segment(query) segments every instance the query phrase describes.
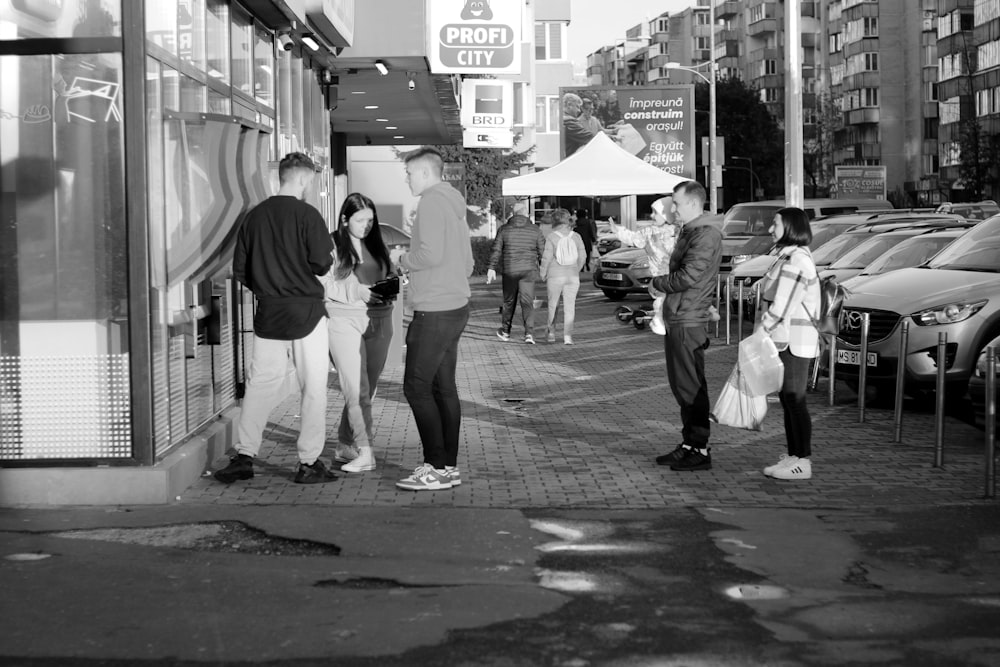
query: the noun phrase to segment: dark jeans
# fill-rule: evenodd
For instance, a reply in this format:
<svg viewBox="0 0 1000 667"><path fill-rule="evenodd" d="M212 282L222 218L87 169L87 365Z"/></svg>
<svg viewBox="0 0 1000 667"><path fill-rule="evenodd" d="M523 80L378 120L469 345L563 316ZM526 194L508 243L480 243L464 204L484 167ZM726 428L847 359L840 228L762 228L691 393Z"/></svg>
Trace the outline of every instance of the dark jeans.
<svg viewBox="0 0 1000 667"><path fill-rule="evenodd" d="M583 243L585 248L585 261L583 266L583 270L590 271L590 265L593 247L593 242L588 239L583 239Z"/></svg>
<svg viewBox="0 0 1000 667"><path fill-rule="evenodd" d="M377 389L378 381L384 368L393 334L392 319L392 309L369 312L369 324L363 335L361 352L362 360L362 376L360 386L362 395L360 399L363 416L367 427L371 428L372 423L371 412L371 401ZM349 419L349 406L345 404L338 429L338 442L346 444L354 443L354 432Z"/></svg>
<svg viewBox="0 0 1000 667"><path fill-rule="evenodd" d="M787 443L788 455L803 458L811 456L811 420L808 409L806 392L811 359L794 356L787 349L779 353L779 357L784 365L783 385L778 395L784 414L784 424Z"/></svg>
<svg viewBox="0 0 1000 667"><path fill-rule="evenodd" d="M502 282L503 304L501 312L501 329L507 333L511 332L514 310L519 302L524 325L525 335L533 335L535 283L539 276L538 271L534 270L506 274L502 274Z"/></svg>
<svg viewBox="0 0 1000 667"><path fill-rule="evenodd" d="M695 448L707 448L710 434L710 407L707 383L705 375L705 350L709 345L708 333L704 325L693 327L668 327L665 339L665 351L667 375L674 396L680 407L683 443Z"/></svg>
<svg viewBox="0 0 1000 667"><path fill-rule="evenodd" d="M404 395L411 408L423 447L424 461L439 469L457 464L461 411L455 380L459 341L469 319L469 308L467 304L461 308L449 311L415 311L406 333L406 353L403 386Z"/></svg>

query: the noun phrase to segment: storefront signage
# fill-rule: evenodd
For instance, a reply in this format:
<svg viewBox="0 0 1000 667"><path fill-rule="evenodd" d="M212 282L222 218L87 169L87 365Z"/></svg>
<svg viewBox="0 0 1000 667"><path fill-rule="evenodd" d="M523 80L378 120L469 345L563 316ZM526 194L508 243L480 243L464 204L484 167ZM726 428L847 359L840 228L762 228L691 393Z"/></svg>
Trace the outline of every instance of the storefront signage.
<svg viewBox="0 0 1000 667"><path fill-rule="evenodd" d="M854 199L886 199L886 181L887 175L885 166L835 166L836 198L843 199L849 198Z"/></svg>
<svg viewBox="0 0 1000 667"><path fill-rule="evenodd" d="M593 87L579 87L561 88L562 129L561 136L564 157L570 155L592 138L596 132L604 132L625 150L666 172L691 179L695 177L694 87L690 85L670 86L632 86L615 88Z"/></svg>
<svg viewBox="0 0 1000 667"><path fill-rule="evenodd" d="M428 0L427 53L432 73L497 73L519 74L521 69L521 46L522 2L508 0Z"/></svg>

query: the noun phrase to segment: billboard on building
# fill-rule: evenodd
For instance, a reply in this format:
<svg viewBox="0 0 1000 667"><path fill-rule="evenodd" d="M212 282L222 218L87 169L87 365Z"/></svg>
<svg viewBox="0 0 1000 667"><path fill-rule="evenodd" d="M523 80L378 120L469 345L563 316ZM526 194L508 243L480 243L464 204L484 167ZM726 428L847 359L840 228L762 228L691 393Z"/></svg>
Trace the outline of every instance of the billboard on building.
<svg viewBox="0 0 1000 667"><path fill-rule="evenodd" d="M886 199L887 195L886 178L887 180L886 166L881 165L873 166L835 166L835 177L836 199Z"/></svg>
<svg viewBox="0 0 1000 667"><path fill-rule="evenodd" d="M427 54L431 73L500 74L521 74L522 14L524 3L519 1L499 0L433 0L427 3Z"/></svg>
<svg viewBox="0 0 1000 667"><path fill-rule="evenodd" d="M578 87L565 87L560 89L561 114L562 118L561 138L562 158L567 157L584 145L598 132L604 132L623 148L637 157L669 173L695 180L694 86L687 84L670 86Z"/></svg>

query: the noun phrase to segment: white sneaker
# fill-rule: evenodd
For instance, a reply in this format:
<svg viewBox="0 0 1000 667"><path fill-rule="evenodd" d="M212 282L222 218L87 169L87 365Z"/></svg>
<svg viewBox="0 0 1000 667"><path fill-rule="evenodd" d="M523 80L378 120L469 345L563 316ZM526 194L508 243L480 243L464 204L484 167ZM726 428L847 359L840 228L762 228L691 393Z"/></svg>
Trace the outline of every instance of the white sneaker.
<svg viewBox="0 0 1000 667"><path fill-rule="evenodd" d="M443 490L453 488L454 482L450 479L445 470L438 470L428 463L424 463L417 467L411 475L396 482L396 486L402 489L415 491L430 490Z"/></svg>
<svg viewBox="0 0 1000 667"><path fill-rule="evenodd" d="M794 463L786 467L775 470L771 476L776 479L789 480L806 480L812 478L811 463L808 458L797 458Z"/></svg>
<svg viewBox="0 0 1000 667"><path fill-rule="evenodd" d="M766 476L772 476L775 471L782 468L787 467L793 464L798 460L797 456L782 454L776 464L764 468L762 473Z"/></svg>
<svg viewBox="0 0 1000 667"><path fill-rule="evenodd" d="M375 470L376 466L376 461L371 447L361 447L358 456L348 463L341 466L341 470L345 472L354 473L365 472Z"/></svg>
<svg viewBox="0 0 1000 667"><path fill-rule="evenodd" d="M571 345L573 344L573 340L571 336L566 335L565 337L564 335L564 344L567 345Z"/></svg>

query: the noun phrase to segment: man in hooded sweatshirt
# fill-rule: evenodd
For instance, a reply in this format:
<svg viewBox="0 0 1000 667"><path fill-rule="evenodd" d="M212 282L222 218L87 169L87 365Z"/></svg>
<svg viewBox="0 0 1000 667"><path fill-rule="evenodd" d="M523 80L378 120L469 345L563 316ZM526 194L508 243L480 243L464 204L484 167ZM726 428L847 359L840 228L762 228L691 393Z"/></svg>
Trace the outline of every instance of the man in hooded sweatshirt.
<svg viewBox="0 0 1000 667"><path fill-rule="evenodd" d="M510 339L514 309L520 303L524 329L524 343L535 344L533 335L535 282L540 279L540 265L545 246L545 238L540 228L534 224L524 215L515 212L498 232L493 244L487 272L487 283L493 283L499 270L502 276L503 305L501 311L501 325L496 334L503 342Z"/></svg>

